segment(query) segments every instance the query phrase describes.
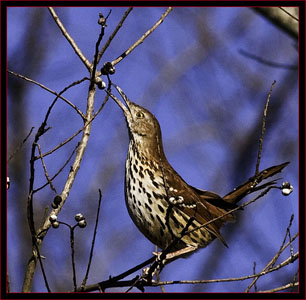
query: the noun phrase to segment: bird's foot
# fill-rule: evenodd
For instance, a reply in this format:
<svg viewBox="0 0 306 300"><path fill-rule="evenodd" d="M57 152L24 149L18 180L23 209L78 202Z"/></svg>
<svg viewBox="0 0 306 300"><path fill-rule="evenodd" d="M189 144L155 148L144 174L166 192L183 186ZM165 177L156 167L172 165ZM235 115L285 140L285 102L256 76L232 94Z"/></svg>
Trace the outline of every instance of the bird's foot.
<svg viewBox="0 0 306 300"><path fill-rule="evenodd" d="M190 245L189 245L184 248L168 253L161 263L164 265L176 259L181 257L185 257L186 255L190 254L198 249L198 247ZM153 255L157 256L157 260L161 260L161 258L162 252L153 252Z"/></svg>

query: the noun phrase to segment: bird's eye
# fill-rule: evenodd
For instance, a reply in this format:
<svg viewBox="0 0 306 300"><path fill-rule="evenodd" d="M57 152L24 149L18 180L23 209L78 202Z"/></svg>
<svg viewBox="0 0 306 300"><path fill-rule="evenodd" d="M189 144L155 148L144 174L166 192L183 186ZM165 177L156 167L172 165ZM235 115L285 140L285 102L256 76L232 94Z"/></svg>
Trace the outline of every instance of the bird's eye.
<svg viewBox="0 0 306 300"><path fill-rule="evenodd" d="M140 119L144 118L144 114L143 113L139 111L139 112L136 113L136 117Z"/></svg>

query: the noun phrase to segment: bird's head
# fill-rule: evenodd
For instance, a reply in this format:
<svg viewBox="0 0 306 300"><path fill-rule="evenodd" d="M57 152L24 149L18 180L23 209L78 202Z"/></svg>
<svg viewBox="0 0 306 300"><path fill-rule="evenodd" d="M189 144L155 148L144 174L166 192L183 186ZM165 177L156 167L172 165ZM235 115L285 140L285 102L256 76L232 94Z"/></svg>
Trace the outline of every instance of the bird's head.
<svg viewBox="0 0 306 300"><path fill-rule="evenodd" d="M142 143L148 143L149 141L156 142L156 138L161 137L160 125L154 115L146 109L132 102L128 98L118 86L114 84L112 84L117 90L121 96L123 98L124 102L121 101L116 97L112 94L109 94L111 97L118 105L122 110L125 116L128 128L129 128L130 136L134 138L134 140L138 141Z"/></svg>

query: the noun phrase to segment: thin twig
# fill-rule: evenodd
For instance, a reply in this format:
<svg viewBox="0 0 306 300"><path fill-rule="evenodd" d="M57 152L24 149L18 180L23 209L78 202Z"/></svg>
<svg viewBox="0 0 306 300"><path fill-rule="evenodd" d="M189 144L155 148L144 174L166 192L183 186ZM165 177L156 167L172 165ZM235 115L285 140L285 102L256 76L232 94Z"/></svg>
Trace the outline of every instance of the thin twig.
<svg viewBox="0 0 306 300"><path fill-rule="evenodd" d="M77 150L77 152L69 173L60 196L62 200L58 207L53 209L51 213L45 219L44 224L36 231L40 234L37 240L34 223L33 210L33 190L35 174L34 166L35 158L35 149L40 136L45 133L48 129L46 129L47 121L53 107L57 101L58 97L53 101L47 112L44 120L39 128L32 145L32 148L30 164L30 179L29 194L27 204L27 213L28 221L32 238L32 255L28 263L25 274L23 288L23 292L30 292L32 289L33 281L37 260L37 256L34 252L35 249L39 250L51 224L49 217L53 214L57 216L62 208L70 192L79 169L88 143L91 131L91 123L97 114L94 115L94 103L96 91L96 84L91 84L88 92L86 113L84 120L83 134ZM72 46L74 50L90 72L92 67L92 66L82 53L73 40L69 35L53 9L50 6L49 10L55 21L62 31L63 34ZM40 255L38 253L39 258L40 260ZM102 107L99 111L103 108L103 104Z"/></svg>
<svg viewBox="0 0 306 300"><path fill-rule="evenodd" d="M281 29L292 37L297 41L298 41L299 33L299 26L298 22L292 20L291 16L289 16L286 14L280 14L279 11L279 7L255 7L252 9L264 16L268 21L273 23L275 25L280 29Z"/></svg>
<svg viewBox="0 0 306 300"><path fill-rule="evenodd" d="M76 176L80 167L81 162L89 139L91 128L91 121L85 123L83 134L74 162L71 168L64 186L63 190L61 194L62 201L57 209L52 210L52 214L58 215L66 200L68 196L74 182ZM24 286L23 291L27 292L31 291L36 264L36 258L29 260L25 276L25 282ZM91 120L92 118L94 102L95 90L95 85L90 91L89 89L87 104L87 108L86 119ZM37 246L38 248L42 243L42 241L47 232L47 230L51 225L49 217L47 217L43 225L38 230L38 232L44 232L41 237ZM28 201L29 205L28 211L31 211L31 215L29 215L29 219L33 219L33 207L32 200L31 197ZM34 228L31 223L30 221L30 228ZM30 160L33 161L33 159Z"/></svg>
<svg viewBox="0 0 306 300"><path fill-rule="evenodd" d="M74 232L75 228L79 227L79 223L76 224L72 226L69 224L65 222L57 220L58 224L62 224L69 228L70 234L70 242L71 256L72 268L73 276L73 280L74 292L76 292L77 288L76 270L75 265L75 253L74 242L75 244ZM42 232L38 233L41 234Z"/></svg>
<svg viewBox="0 0 306 300"><path fill-rule="evenodd" d="M286 231L285 236L281 245L278 251L271 260L263 269L263 271L265 271L272 267L274 265L281 254L290 244L291 246L292 241L291 238L287 244L285 244L287 238L288 232L289 231L293 221L294 215L291 215L291 216L288 227L287 227ZM251 283L249 285L245 291L245 292L249 292L251 288L256 282L259 278L260 277L255 277Z"/></svg>
<svg viewBox="0 0 306 300"><path fill-rule="evenodd" d="M124 58L128 55L138 46L157 28L164 20L169 13L171 12L172 8L173 7L169 7L166 11L161 17L146 33L139 39L128 49L118 57L118 58L113 61L112 60L112 65L114 66L118 63Z"/></svg>
<svg viewBox="0 0 306 300"><path fill-rule="evenodd" d="M260 291L257 292L261 293L272 293L280 291L291 288L298 287L299 285L299 283L297 282L293 283L290 283L283 286L268 290Z"/></svg>
<svg viewBox="0 0 306 300"><path fill-rule="evenodd" d="M90 123L88 122L80 129L71 136L52 149L48 151L40 156L36 156L35 159L39 159L40 157L44 157L49 155L51 154L69 142L84 130Z"/></svg>
<svg viewBox="0 0 306 300"><path fill-rule="evenodd" d="M259 168L261 157L262 150L263 144L264 135L265 131L265 126L267 113L269 102L271 96L272 90L276 82L275 80L274 80L271 86L266 102L264 110L263 118L262 122L262 126L261 135L259 141L259 146L257 160L256 165L255 175L256 177L259 172Z"/></svg>
<svg viewBox="0 0 306 300"><path fill-rule="evenodd" d="M265 275L280 269L295 261L299 256L299 252L295 253L293 257L288 258L278 265L272 268L253 275L249 275L240 277L232 278L219 279L203 280L182 280L170 281L156 282L152 282L152 286L166 285L181 284L201 284L216 283L225 282L242 281L250 279L256 277Z"/></svg>
<svg viewBox="0 0 306 300"><path fill-rule="evenodd" d="M121 274L114 277L110 277L108 280L99 282L99 283L91 285L89 285L82 289L78 289L77 291L81 291L88 292L96 290L100 288L101 288L103 292L106 288L107 288L114 285L116 283L120 282L120 280L139 270L143 268L149 264L155 261L156 257L157 256L152 256L152 257L134 267L126 271ZM129 286L131 285L126 285Z"/></svg>
<svg viewBox="0 0 306 300"><path fill-rule="evenodd" d="M29 193L27 199L27 218L30 231L32 239L32 255L28 263L28 265L24 280L22 291L25 292L30 292L32 288L34 273L36 267L37 259L37 255L41 264L41 260L39 252L39 248L41 243L41 239L37 239L34 219L33 196L34 185L35 175L35 158L34 160L35 155L35 151L39 140L41 136L47 132L50 127L46 128L48 118L58 98L56 97L48 109L44 119L42 123L38 129L33 142L31 150L30 167Z"/></svg>
<svg viewBox="0 0 306 300"><path fill-rule="evenodd" d="M297 18L282 7L279 7L279 9L286 13L288 15L295 20L299 22L299 19Z"/></svg>
<svg viewBox="0 0 306 300"><path fill-rule="evenodd" d="M254 54L248 52L240 48L239 53L262 64L269 66L269 67L280 68L291 70L298 70L298 66L296 65L287 64L275 62L272 61L261 57Z"/></svg>
<svg viewBox="0 0 306 300"><path fill-rule="evenodd" d="M53 94L61 99L73 108L82 118L83 120L85 117L85 115L72 103L67 99L60 95L60 94L64 93L62 92L59 94L47 87L40 83L36 81L26 77L22 75L9 70L8 69L8 73L9 73L16 76L29 82L35 84ZM83 79L76 81L71 85L70 86L78 84L87 79L88 79L87 77L83 78Z"/></svg>
<svg viewBox="0 0 306 300"><path fill-rule="evenodd" d="M37 256L39 261L42 273L45 285L48 292L51 293L51 290L49 286L45 270L44 269L43 263L42 262L42 258L40 254L39 246L35 241L35 247L37 252Z"/></svg>
<svg viewBox="0 0 306 300"><path fill-rule="evenodd" d="M58 98L57 96L50 106L47 112L44 120L37 132L32 148L30 164L30 179L29 194L27 204L27 211L28 221L32 238L32 243L33 247L39 249L43 241L43 239L51 225L49 217L52 214L58 215L68 196L78 172L85 150L87 146L91 130L91 123L93 114L94 102L96 88L94 84L89 90L87 100L87 108L85 118L85 122L83 134L73 163L61 194L62 201L57 209L53 209L49 216L46 218L44 224L36 231L42 233L39 240L36 240L33 212L33 197L34 175L35 171L34 167L35 157L35 143L38 143L39 137L47 131L46 126L49 115ZM34 253L34 249L33 248L32 255L27 265L23 287L23 292L30 292L32 288L34 273L35 273L37 258Z"/></svg>
<svg viewBox="0 0 306 300"><path fill-rule="evenodd" d="M159 270L156 270L156 276L157 282L158 282L162 281L160 279L160 274ZM161 291L162 293L166 293L165 286L164 285L160 285Z"/></svg>
<svg viewBox="0 0 306 300"><path fill-rule="evenodd" d="M160 282L161 281L160 274L159 270L156 270L156 276L157 282ZM166 292L165 287L164 285L160 285L161 291L163 293L165 293ZM158 248L156 245L155 247L155 251L157 254L158 250Z"/></svg>
<svg viewBox="0 0 306 300"><path fill-rule="evenodd" d="M291 255L292 253L293 255L292 243L291 245L292 240L290 232L290 229L292 225L292 223L294 219L294 214L292 214L290 218L289 224L286 230L286 233L281 246L279 250L280 253L282 248L283 249L284 246L288 235L289 238L290 250Z"/></svg>
<svg viewBox="0 0 306 300"><path fill-rule="evenodd" d="M57 15L52 7L48 7L48 9L52 16L54 20L60 29L62 33L67 40L70 44L75 52L77 54L88 70L90 72L92 68L92 65L85 56L72 38L67 31Z"/></svg>
<svg viewBox="0 0 306 300"><path fill-rule="evenodd" d="M106 26L106 22L108 15L105 19L101 13L99 16L99 23L101 27L101 30L97 41L96 44L94 57L92 65L91 80L91 85L93 85L95 84L96 70L98 62L99 46L101 42L104 35L104 31ZM102 19L103 20L101 24L100 22L100 19Z"/></svg>
<svg viewBox="0 0 306 300"><path fill-rule="evenodd" d="M32 147L30 163L30 175L29 194L27 200L27 218L30 231L32 239L32 255L28 263L28 272L25 277L22 290L24 292L28 292L31 290L33 278L37 260L39 261L41 268L45 284L48 292L51 292L44 269L41 256L40 254L39 247L40 240L36 234L34 219L33 202L33 191L35 174L34 161L35 150L38 144L39 139L48 129L45 128L47 118L52 108L56 101L55 99L49 109L45 118L45 119L36 133Z"/></svg>
<svg viewBox="0 0 306 300"><path fill-rule="evenodd" d="M253 265L253 275L257 274L256 273L256 260ZM255 282L254 285L255 293L257 291L257 287Z"/></svg>
<svg viewBox="0 0 306 300"><path fill-rule="evenodd" d="M102 104L95 114L92 116L91 120L90 120L81 128L71 136L52 149L41 155L44 157L51 154L69 142L79 134L86 129L86 127L90 125L91 123L101 111L108 100L109 96L107 94ZM37 159L41 157L37 156L34 158Z"/></svg>
<svg viewBox="0 0 306 300"><path fill-rule="evenodd" d="M73 150L71 154L68 158L64 164L55 175L52 176L54 177L51 177L51 181L52 181L58 176L68 163L71 159L77 149L79 145L79 142ZM33 194L37 192L42 189L50 183L48 182L47 181L44 185L34 190L33 189ZM36 158L43 158L43 156L41 155Z"/></svg>
<svg viewBox="0 0 306 300"><path fill-rule="evenodd" d="M87 285L84 291L81 292L89 292L98 290L101 294L102 293L104 292L106 288L119 287L126 287L131 285L137 280L139 276L137 276L130 280L114 281L113 281L110 279L106 287L102 286L101 286L98 284ZM144 292L143 286L141 285L140 285L136 287L143 292Z"/></svg>
<svg viewBox="0 0 306 300"><path fill-rule="evenodd" d="M298 283L299 281L299 269L297 269L296 274L295 272L294 277L292 283ZM293 291L293 288L292 289Z"/></svg>
<svg viewBox="0 0 306 300"><path fill-rule="evenodd" d="M255 198L249 201L242 204L243 205L238 206L235 208L228 211L220 216L213 219L201 225L200 225L193 229L186 232L185 234L189 234L203 227L207 227L210 224L218 220L223 218L228 215L233 213L234 212L242 209L247 206L256 201L260 198L262 197L269 192L270 189L275 188L279 188L274 186L270 186L264 190Z"/></svg>
<svg viewBox="0 0 306 300"><path fill-rule="evenodd" d="M111 279L95 284L89 285L84 288L83 292L89 292L99 290L100 286L103 292L106 288L117 287L125 287L133 285L136 280L139 284L134 285L140 289L145 286L158 286L163 285L186 284L205 284L225 282L243 281L246 280L251 279L258 276L263 276L270 273L280 269L295 261L298 258L299 254L298 252L291 256L278 265L265 271L263 271L254 275L250 275L234 278L217 279L203 280L176 280L172 281L152 282L148 282L144 281L140 282L138 281L139 277L137 276L131 280L127 281L118 281L118 276L110 278ZM151 262L155 260L155 257L153 257L141 265L134 267L138 269L142 268ZM132 273L125 274L126 272L122 274L121 279L131 274ZM292 238L294 239L299 235L297 234ZM131 271L135 272L134 268ZM81 291L79 288L77 291Z"/></svg>
<svg viewBox="0 0 306 300"><path fill-rule="evenodd" d="M95 226L94 231L91 248L90 253L89 260L85 276L81 285L81 289L85 287L88 277L90 269L92 259L93 255L93 253L95 242L97 231L97 226L98 228L100 210L102 198L102 193L100 189L99 190L99 197L97 213L96 218Z"/></svg>
<svg viewBox="0 0 306 300"><path fill-rule="evenodd" d="M37 144L37 146L41 159L42 164L44 171L45 176L49 185L50 185L50 187L55 193L56 195L57 193L56 188L54 186L51 179L50 179L49 175L47 171L47 168L44 161L43 157L40 155L42 155L41 148L39 144ZM34 191L33 192L34 194Z"/></svg>
<svg viewBox="0 0 306 300"><path fill-rule="evenodd" d="M127 10L124 14L122 18L113 32L110 36L109 38L99 53L97 59L97 63L99 63L101 58L106 50L109 46L111 42L118 32L119 30L122 26L125 20L133 8L134 7L131 7L127 9Z"/></svg>
<svg viewBox="0 0 306 300"><path fill-rule="evenodd" d="M22 291L27 292L31 291L33 281L34 273L36 266L37 258L39 261L42 269L43 275L47 289L50 291L44 270L41 258L39 251L39 248L41 240L37 238L35 227L34 217L33 200L33 191L35 175L35 170L34 165L35 161L34 158L35 154L35 150L38 144L39 138L50 128L45 128L47 120L52 108L56 102L57 98L56 98L51 105L48 110L44 120L38 130L35 136L32 146L30 164L30 177L29 192L27 200L27 218L30 231L32 239L32 255L29 261L27 271L24 280Z"/></svg>
<svg viewBox="0 0 306 300"><path fill-rule="evenodd" d="M70 239L71 255L72 266L73 274L73 280L74 290L76 293L77 288L76 277L75 263L74 252L75 254L74 247L74 227L69 226L70 230Z"/></svg>
<svg viewBox="0 0 306 300"><path fill-rule="evenodd" d="M33 126L30 130L30 132L28 134L21 143L10 156L8 160L8 162L15 156L18 151L20 151L20 150L27 140L31 134L34 128Z"/></svg>

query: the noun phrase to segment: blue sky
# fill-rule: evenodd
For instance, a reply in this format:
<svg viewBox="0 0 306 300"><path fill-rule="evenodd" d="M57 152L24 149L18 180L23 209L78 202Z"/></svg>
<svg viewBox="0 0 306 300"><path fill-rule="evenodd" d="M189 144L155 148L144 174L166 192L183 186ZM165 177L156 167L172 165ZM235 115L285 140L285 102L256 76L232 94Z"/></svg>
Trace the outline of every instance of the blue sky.
<svg viewBox="0 0 306 300"><path fill-rule="evenodd" d="M186 280L237 277L251 274L256 260L256 271L261 270L278 251L286 231L291 214L295 215L291 231L292 235L298 231L298 97L297 70L274 68L242 55L240 49L270 61L297 66L298 60L296 41L249 8L195 7L191 8L177 7L145 41L117 65L112 81L119 85L131 100L149 109L158 119L162 129L165 152L169 161L189 184L224 195L254 174L261 120L266 99L272 83L276 79L268 114L261 169L287 161L292 162L280 176L294 185L294 193L286 198L277 190L273 190L265 197L237 214L237 222L224 227L222 233L229 246L227 250L218 240L187 259L181 259L165 267L161 275L161 280ZM124 203L124 165L128 144L127 130L122 112L113 101L109 101L93 123L90 139L81 167L67 201L59 216L60 220L72 224L76 213L82 212L87 217L88 227L76 231L76 250L78 280L81 281L87 265L99 189L103 192L100 221L92 268L88 283L94 283L118 274L150 257L154 247L137 229L129 217ZM58 92L71 83L88 75L87 71L63 36L46 8L11 8L7 12L7 36L8 68L41 83ZM12 291L20 291L26 264L31 248L25 209L28 187L30 149L34 137L33 133L22 150L8 166L8 174L11 178L12 187L8 192L8 265ZM12 153L33 126L38 129L54 96L36 86L18 79L23 86L21 96L13 90L16 78L8 74L8 154ZM49 279L53 291L66 291L72 288L71 264L69 250L69 231L62 226L48 232L42 250ZM101 7L81 8L55 7L55 11L86 57L91 61L100 29L97 23L99 11L107 15L110 8ZM99 68L104 62L114 60L151 27L167 8L163 7L148 8L134 8L102 59ZM39 140L42 151L47 152L82 127L82 119L62 101L58 101L47 124L53 128ZM203 285L178 285L166 286L166 291L243 292L250 282ZM280 274L273 273L259 280L258 289L268 289L288 283L293 277L298 267L296 262L282 270ZM56 174L81 137L77 137L65 147L46 158L45 162L51 175ZM85 112L88 87L88 80L63 95ZM36 223L41 222L45 207L49 207L55 194L48 188L35 195ZM114 6L108 19L102 44L107 40L127 8ZM72 161L54 182L59 193L62 189ZM44 284L38 267L33 291L45 291ZM37 162L35 187L45 183L44 172ZM98 89L94 105L97 111L105 96L105 92ZM150 292L161 291L157 288L147 288ZM287 251L281 258L285 259L291 254ZM120 288L109 291L125 291Z"/></svg>

